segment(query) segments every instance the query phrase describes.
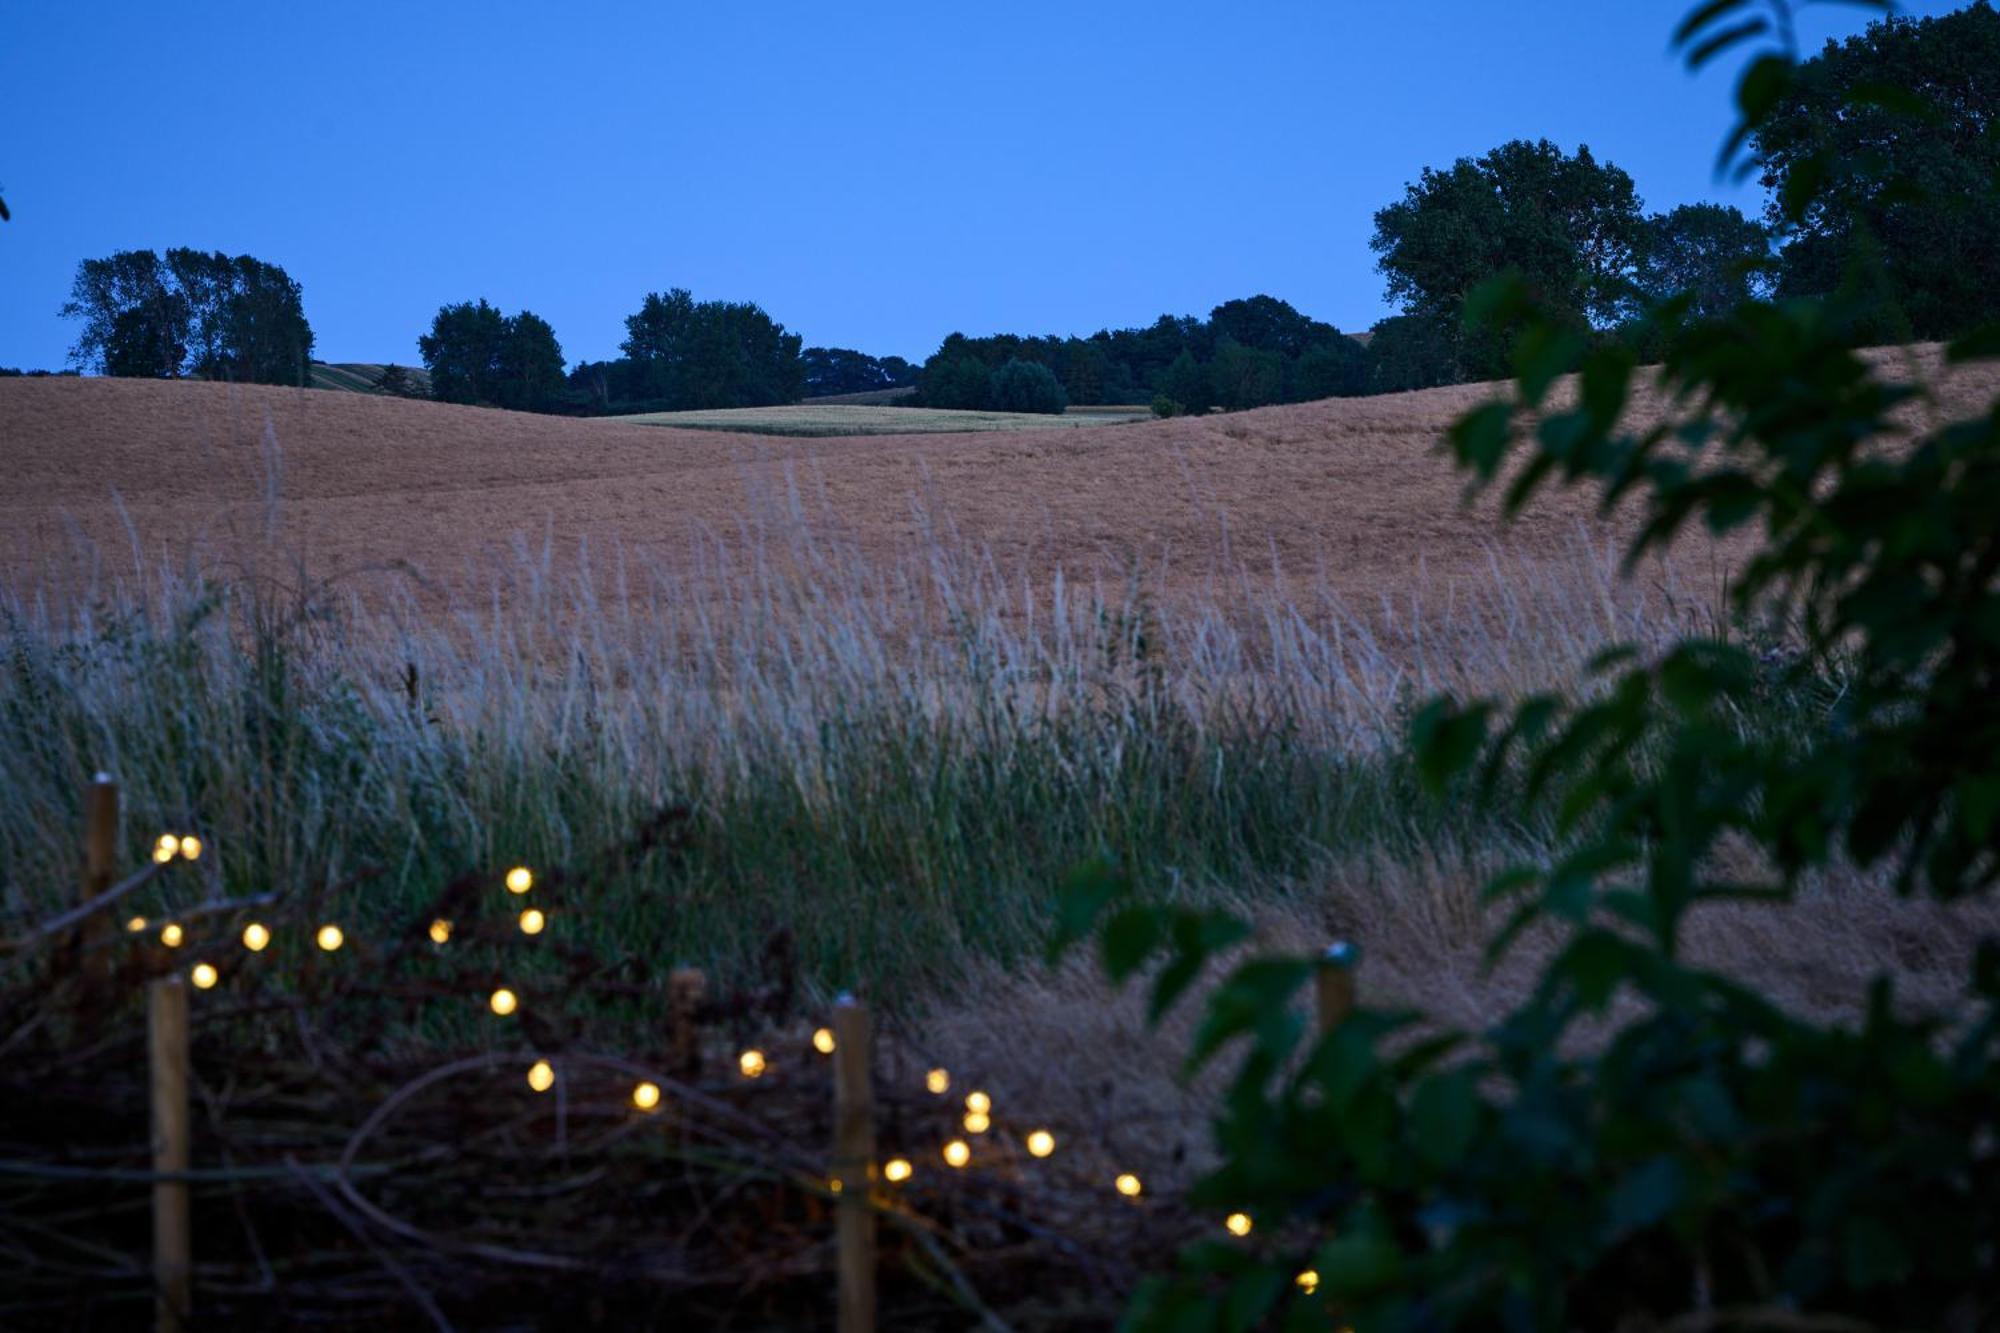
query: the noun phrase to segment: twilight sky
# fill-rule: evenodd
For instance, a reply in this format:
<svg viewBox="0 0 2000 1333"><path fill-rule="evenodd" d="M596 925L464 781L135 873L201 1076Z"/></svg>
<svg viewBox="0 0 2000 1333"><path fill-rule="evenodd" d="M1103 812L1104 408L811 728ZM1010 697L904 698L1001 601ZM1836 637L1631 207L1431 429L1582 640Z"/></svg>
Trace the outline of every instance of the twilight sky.
<svg viewBox="0 0 2000 1333"><path fill-rule="evenodd" d="M1760 193L1712 178L1734 70L1689 77L1667 53L1668 33L1692 0L1072 0L988 5L663 0L529 5L487 0L341 4L7 0L0 10L0 184L15 220L0 226L0 366L61 367L74 332L57 314L79 258L178 245L252 253L300 280L321 360L416 362L415 340L441 303L480 297L550 319L570 361L611 356L644 292L685 285L700 298L752 299L812 343L924 358L949 331L1091 333L1264 291L1349 330L1387 314L1368 244L1373 214L1421 170L1520 136L1583 144L1630 171L1649 210L1703 198L1760 207ZM1807 48L1866 24L1867 9L1832 3L1806 11ZM1900 7L1921 16L1960 6L1920 0Z"/></svg>

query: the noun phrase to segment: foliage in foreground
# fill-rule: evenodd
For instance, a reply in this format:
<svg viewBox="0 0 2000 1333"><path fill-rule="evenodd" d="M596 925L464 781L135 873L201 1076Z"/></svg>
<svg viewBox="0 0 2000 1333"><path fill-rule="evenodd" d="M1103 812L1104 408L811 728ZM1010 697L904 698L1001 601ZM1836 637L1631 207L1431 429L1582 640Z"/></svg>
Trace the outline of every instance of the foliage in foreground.
<svg viewBox="0 0 2000 1333"><path fill-rule="evenodd" d="M1192 1060L1238 1048L1243 1060L1216 1128L1225 1163L1200 1188L1207 1203L1257 1217L1261 1245L1197 1247L1140 1296L1135 1324L1180 1330L1347 1324L1359 1330L1695 1328L1987 1329L2000 1315L2000 943L1979 949L1961 1014L1906 1014L1884 978L1855 1002L1856 1022L1816 1026L1679 956L1682 925L1705 904L1754 902L1782 911L1806 872L1838 860L1886 870L1900 891L1950 899L1994 890L2000 862L2000 403L1971 419L1908 427L1925 394L1847 349L1880 307L1863 299L1741 305L1704 319L1682 298L1653 308L1673 412L1650 429L1623 424L1636 367L1628 349L1597 347L1517 280L1487 287L1476 304L1491 326L1512 329L1517 391L1462 418L1450 440L1460 462L1517 506L1559 481L1642 507L1634 558L1698 523L1720 533L1757 524L1764 540L1730 590L1742 615L1787 628L1780 652L1698 637L1661 654L1608 653L1583 701L1547 694L1515 706L1437 700L1415 719L1413 747L1433 791L1542 813L1556 824L1559 851L1498 877L1489 893L1513 910L1491 945L1496 957L1531 929L1556 942L1532 996L1481 1034L1443 1033L1413 1015L1363 1010L1308 1047L1293 1003L1315 972L1311 958L1260 958L1237 966L1210 1000ZM1118 979L1165 960L1152 979L1155 1012L1169 1008L1240 927L1216 914L1126 904L1100 929L1103 958ZM1740 85L1744 141L1792 88L1794 61L1782 50L1755 58ZM1708 3L1680 31L1697 61L1765 31L1739 4ZM1811 729L1746 728L1741 718L1773 691L1822 700ZM1117 896L1118 879L1101 871L1079 882L1064 921L1073 939ZM1950 361L2000 355L2000 329L1955 344ZM1812 215L1819 197L1801 185L1783 201L1790 224ZM1559 373L1581 363L1574 399L1552 394ZM1833 179L1838 164L1822 162L1793 180Z"/></svg>

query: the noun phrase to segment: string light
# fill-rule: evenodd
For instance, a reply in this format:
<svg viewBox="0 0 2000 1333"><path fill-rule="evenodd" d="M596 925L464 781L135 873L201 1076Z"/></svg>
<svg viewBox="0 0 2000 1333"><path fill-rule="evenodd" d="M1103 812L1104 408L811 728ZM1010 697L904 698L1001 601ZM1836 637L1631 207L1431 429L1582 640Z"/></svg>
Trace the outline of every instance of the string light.
<svg viewBox="0 0 2000 1333"><path fill-rule="evenodd" d="M1315 1291L1320 1282L1320 1276L1313 1268L1299 1272L1294 1281L1302 1293L1309 1295Z"/></svg>
<svg viewBox="0 0 2000 1333"><path fill-rule="evenodd" d="M975 1090L967 1095L965 1099L965 1105L968 1112L979 1115L985 1115L991 1112L992 1105L990 1097L982 1091Z"/></svg>
<svg viewBox="0 0 2000 1333"><path fill-rule="evenodd" d="M549 1091L555 1082L555 1072L547 1060L537 1060L528 1070L526 1078L531 1089L538 1093Z"/></svg>
<svg viewBox="0 0 2000 1333"><path fill-rule="evenodd" d="M512 1014L518 1006L518 998L512 990L503 987L493 991L489 999L489 1006L495 1015L504 1016Z"/></svg>
<svg viewBox="0 0 2000 1333"><path fill-rule="evenodd" d="M1115 1187L1120 1194L1130 1198L1136 1198L1142 1193L1143 1187L1139 1177L1129 1172L1120 1174L1114 1182Z"/></svg>
<svg viewBox="0 0 2000 1333"><path fill-rule="evenodd" d="M899 1184L909 1179L913 1172L913 1165L905 1158L892 1158L885 1164L883 1172L885 1178L890 1182Z"/></svg>
<svg viewBox="0 0 2000 1333"><path fill-rule="evenodd" d="M428 930L429 937L435 943L441 945L449 940L453 928L451 922L442 918L437 918L431 923Z"/></svg>
<svg viewBox="0 0 2000 1333"><path fill-rule="evenodd" d="M969 1162L971 1154L969 1146L962 1140L955 1139L943 1145L942 1154L945 1163L955 1169L963 1169Z"/></svg>
<svg viewBox="0 0 2000 1333"><path fill-rule="evenodd" d="M209 963L203 962L195 965L191 970L191 979L196 988L204 990L209 989L216 985L219 979L218 970Z"/></svg>
<svg viewBox="0 0 2000 1333"><path fill-rule="evenodd" d="M767 1062L764 1053L760 1050L753 1048L743 1051L738 1057L739 1070L745 1078L755 1079L760 1077L766 1072Z"/></svg>
<svg viewBox="0 0 2000 1333"><path fill-rule="evenodd" d="M339 950L344 943L344 932L335 924L329 923L322 926L316 934L316 942L319 948L329 953Z"/></svg>
<svg viewBox="0 0 2000 1333"><path fill-rule="evenodd" d="M1027 1149L1032 1156L1045 1159L1053 1153L1055 1146L1055 1137L1047 1129L1037 1129L1029 1134L1026 1141Z"/></svg>
<svg viewBox="0 0 2000 1333"><path fill-rule="evenodd" d="M252 922L245 927L242 936L243 945L252 952L260 952L267 947L271 939L270 931L260 923Z"/></svg>
<svg viewBox="0 0 2000 1333"><path fill-rule="evenodd" d="M146 917L135 915L126 922L126 929L131 933L139 933L144 931L149 923Z"/></svg>
<svg viewBox="0 0 2000 1333"><path fill-rule="evenodd" d="M989 1115L979 1112L968 1112L963 1118L963 1126L967 1133L976 1135L985 1133L990 1127L991 1123Z"/></svg>
<svg viewBox="0 0 2000 1333"><path fill-rule="evenodd" d="M650 1111L657 1107L661 1098L661 1091L658 1085L648 1081L642 1081L634 1087L631 1097L634 1106L643 1111Z"/></svg>
<svg viewBox="0 0 2000 1333"><path fill-rule="evenodd" d="M177 948L182 945L184 938L184 930L179 924L170 922L163 926L160 932L160 941L169 948Z"/></svg>
<svg viewBox="0 0 2000 1333"><path fill-rule="evenodd" d="M160 834L154 849L153 858L156 863L163 864L172 860L179 850L179 839L175 834Z"/></svg>
<svg viewBox="0 0 2000 1333"><path fill-rule="evenodd" d="M532 936L541 933L546 924L546 917L542 910L531 908L522 912L519 918L519 928L525 934Z"/></svg>
<svg viewBox="0 0 2000 1333"><path fill-rule="evenodd" d="M829 1055L836 1050L836 1040L833 1032L830 1028L821 1027L814 1032L811 1039L813 1047L822 1054Z"/></svg>
<svg viewBox="0 0 2000 1333"><path fill-rule="evenodd" d="M949 1091L950 1085L950 1076L944 1068L933 1068L927 1074L925 1079L927 1090L935 1095L942 1095Z"/></svg>
<svg viewBox="0 0 2000 1333"><path fill-rule="evenodd" d="M181 838L179 844L179 854L189 861L197 860L203 849L202 841L194 835L186 835Z"/></svg>
<svg viewBox="0 0 2000 1333"><path fill-rule="evenodd" d="M1248 1235L1253 1229L1253 1221L1248 1214L1240 1211L1229 1214L1225 1220L1225 1227L1233 1235L1240 1238Z"/></svg>
<svg viewBox="0 0 2000 1333"><path fill-rule="evenodd" d="M526 866L516 866L508 871L505 878L506 889L517 895L528 893L533 886L534 878L532 873Z"/></svg>

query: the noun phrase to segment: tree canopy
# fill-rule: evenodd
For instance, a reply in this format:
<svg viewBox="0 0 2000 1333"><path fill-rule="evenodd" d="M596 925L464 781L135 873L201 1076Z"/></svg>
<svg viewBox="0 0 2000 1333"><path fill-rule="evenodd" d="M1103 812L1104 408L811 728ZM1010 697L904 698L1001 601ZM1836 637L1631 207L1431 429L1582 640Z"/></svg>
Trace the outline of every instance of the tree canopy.
<svg viewBox="0 0 2000 1333"><path fill-rule="evenodd" d="M308 385L314 336L304 315L301 286L279 267L250 257L177 248L162 256L144 249L79 262L69 300L59 313L84 323L70 356L72 363L115 376L222 379L242 382Z"/></svg>
<svg viewBox="0 0 2000 1333"><path fill-rule="evenodd" d="M811 397L869 392L914 385L918 369L902 357L895 356L878 358L852 349L809 347L800 354L804 393Z"/></svg>
<svg viewBox="0 0 2000 1333"><path fill-rule="evenodd" d="M440 307L429 333L418 337L419 351L431 379L432 396L441 401L492 406L525 411L556 411L563 406L566 386L561 348L549 323L525 309L510 318L483 299Z"/></svg>
<svg viewBox="0 0 2000 1333"><path fill-rule="evenodd" d="M1571 156L1549 141L1515 140L1441 170L1426 168L1402 198L1376 213L1372 244L1391 296L1407 314L1425 317L1450 340L1458 379L1489 378L1505 371L1508 347L1504 334L1470 333L1464 328L1465 302L1476 286L1501 273L1516 273L1547 309L1578 329L1606 327L1618 318L1641 229L1640 202L1630 176L1610 163L1600 163L1585 145Z"/></svg>
<svg viewBox="0 0 2000 1333"><path fill-rule="evenodd" d="M1858 335L1868 341L1907 334L1927 338L1952 336L2000 316L2000 213L1990 205L1995 180L2000 180L2000 14L1984 0L1963 10L1928 20L1890 18L1798 65L1751 141L1771 195L1770 221L1790 229L1782 256L1781 293L1823 296L1850 282L1879 255L1878 317Z"/></svg>

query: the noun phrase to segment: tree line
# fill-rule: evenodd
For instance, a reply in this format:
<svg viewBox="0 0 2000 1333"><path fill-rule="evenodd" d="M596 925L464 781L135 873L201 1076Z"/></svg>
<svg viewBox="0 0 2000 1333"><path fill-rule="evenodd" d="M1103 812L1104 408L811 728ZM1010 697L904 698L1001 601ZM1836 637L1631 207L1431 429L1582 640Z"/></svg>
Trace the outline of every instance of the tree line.
<svg viewBox="0 0 2000 1333"><path fill-rule="evenodd" d="M1540 308L1586 344L1621 337L1646 356L1660 351L1639 312L1670 296L1695 315L1718 316L1749 297L1870 299L1880 318L1855 328L1872 341L1951 337L2000 315L2000 216L1968 203L2000 173L2000 14L1986 0L1941 18L1883 20L1800 65L1748 142L1771 200L1762 220L1721 204L1694 204L1648 215L1628 174L1580 146L1573 154L1548 141L1517 140L1423 173L1375 216L1371 247L1397 313L1356 339L1265 294L1226 302L1202 317L1162 315L1153 324L1080 336L949 335L921 367L848 349L808 347L753 302L699 301L682 287L648 294L626 322L619 357L567 369L553 327L528 310L508 316L482 299L443 306L417 345L437 399L534 411L600 414L774 405L814 396L913 386L916 401L932 407L1057 412L1072 404L1149 403L1162 415L1425 388L1508 374L1515 335L1467 316L1466 295L1497 274L1515 274ZM102 373L308 384L313 340L296 282L273 264L184 249L126 252L80 264L64 315L84 321L71 360ZM1805 194L1815 202L1794 218L1785 201ZM1872 273L1870 292L1847 291L1860 271Z"/></svg>

